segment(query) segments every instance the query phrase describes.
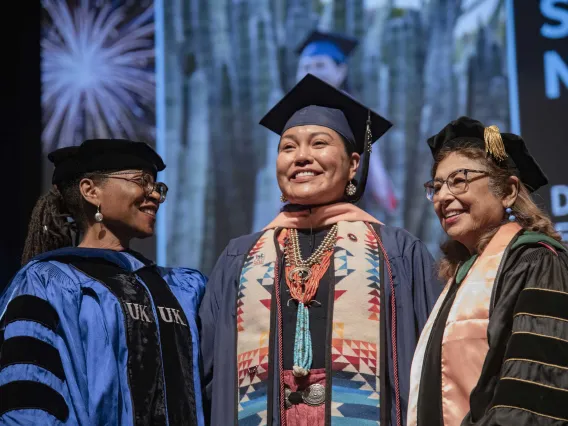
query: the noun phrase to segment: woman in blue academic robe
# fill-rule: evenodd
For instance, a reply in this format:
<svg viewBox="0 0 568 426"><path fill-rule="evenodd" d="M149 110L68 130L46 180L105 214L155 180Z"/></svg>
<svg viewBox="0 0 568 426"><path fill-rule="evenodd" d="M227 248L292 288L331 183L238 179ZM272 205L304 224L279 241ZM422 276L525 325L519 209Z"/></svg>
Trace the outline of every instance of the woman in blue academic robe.
<svg viewBox="0 0 568 426"><path fill-rule="evenodd" d="M167 193L167 185L155 181L158 172L166 168L161 159L147 144L122 140L88 140L78 147L61 148L48 156L54 164L53 189L39 200L32 214L23 259L24 265L0 297L0 425L203 425L199 370L199 341L196 322L197 309L204 291L205 279L198 271L184 268L161 268L129 248L130 239L153 236L157 212ZM74 230L81 236L79 247L73 247Z"/></svg>
<svg viewBox="0 0 568 426"><path fill-rule="evenodd" d="M365 424L404 425L409 387L409 371L416 341L442 288L435 279L434 262L423 243L404 230L387 226L354 205L363 193L367 176L368 155L364 155L360 183L354 180L363 152L370 152L372 143L390 128L390 123L349 96L311 75L307 75L262 119L261 124L280 135L276 171L283 198L289 202L278 216L263 231L233 239L221 255L211 275L200 310L203 366L204 404L206 419L211 425L294 425Z"/></svg>

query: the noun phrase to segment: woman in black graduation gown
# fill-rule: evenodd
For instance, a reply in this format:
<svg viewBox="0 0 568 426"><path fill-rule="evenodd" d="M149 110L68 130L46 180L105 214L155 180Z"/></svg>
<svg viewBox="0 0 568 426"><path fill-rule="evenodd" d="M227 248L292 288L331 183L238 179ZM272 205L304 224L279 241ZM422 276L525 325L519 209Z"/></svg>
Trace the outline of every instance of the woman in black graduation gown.
<svg viewBox="0 0 568 426"><path fill-rule="evenodd" d="M433 179L425 184L427 194L450 240L443 247L444 255L439 274L448 282L424 329L413 360L408 421L410 426L499 425L558 425L568 423L568 254L550 220L532 201L530 193L548 183L547 179L527 149L522 137L502 132L495 126L486 127L478 121L463 117L448 125L428 141L434 157Z"/></svg>
<svg viewBox="0 0 568 426"><path fill-rule="evenodd" d="M39 199L32 213L22 267L0 298L0 424L77 425L203 425L200 385L196 314L205 286L205 279L198 271L186 268L162 268L129 248L131 239L152 237L160 204L166 200L167 185L156 181L157 173L166 168L160 156L145 143L122 140L87 140L81 146L62 148L50 154L49 158L55 165L52 190ZM74 247L73 230L79 233L79 245Z"/></svg>

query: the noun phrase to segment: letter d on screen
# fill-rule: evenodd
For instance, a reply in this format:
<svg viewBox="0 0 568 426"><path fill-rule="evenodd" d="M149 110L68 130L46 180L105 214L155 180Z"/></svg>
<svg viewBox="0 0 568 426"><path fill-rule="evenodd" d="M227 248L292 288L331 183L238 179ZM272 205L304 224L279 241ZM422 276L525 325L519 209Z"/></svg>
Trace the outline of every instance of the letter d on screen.
<svg viewBox="0 0 568 426"><path fill-rule="evenodd" d="M557 217L568 215L568 185L556 185L551 188L551 208L553 216L559 216Z"/></svg>

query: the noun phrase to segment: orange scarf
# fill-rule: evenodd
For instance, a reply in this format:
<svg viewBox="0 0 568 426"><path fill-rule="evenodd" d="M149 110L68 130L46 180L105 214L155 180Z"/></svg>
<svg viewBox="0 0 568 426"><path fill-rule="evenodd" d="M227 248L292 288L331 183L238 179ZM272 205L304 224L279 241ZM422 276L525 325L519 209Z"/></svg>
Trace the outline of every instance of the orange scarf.
<svg viewBox="0 0 568 426"><path fill-rule="evenodd" d="M366 212L353 204L345 202L340 202L333 204L324 206L316 207L311 210L311 215L309 209L296 212L292 212L284 211L277 215L273 221L262 230L267 230L277 228L294 228L298 229L317 228L332 225L341 221L353 222L360 221L371 223L383 224Z"/></svg>

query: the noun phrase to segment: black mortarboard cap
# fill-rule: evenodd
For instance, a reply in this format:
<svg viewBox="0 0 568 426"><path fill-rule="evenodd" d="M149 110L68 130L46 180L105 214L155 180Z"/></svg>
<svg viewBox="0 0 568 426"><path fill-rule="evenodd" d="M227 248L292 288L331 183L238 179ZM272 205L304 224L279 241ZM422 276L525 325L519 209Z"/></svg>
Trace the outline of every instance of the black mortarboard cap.
<svg viewBox="0 0 568 426"><path fill-rule="evenodd" d="M364 152L365 136L367 120L370 115L371 144L380 138L392 125L389 121L362 104L346 93L334 87L311 74L308 74L293 87L260 121L261 125L281 136L288 128L304 125L319 125L332 129L344 137L349 143L353 144L354 150L360 154Z"/></svg>
<svg viewBox="0 0 568 426"><path fill-rule="evenodd" d="M315 30L311 32L307 38L300 44L296 50L296 53L300 55L307 55L311 56L316 55L330 55L337 63L343 63L358 44L357 39L346 35Z"/></svg>
<svg viewBox="0 0 568 426"><path fill-rule="evenodd" d="M530 153L524 141L520 136L510 133L501 133L496 126L486 127L479 121L463 116L445 126L439 133L429 138L427 142L435 159L440 150L445 147L458 149L463 146L477 145L482 148L498 163L505 161L512 174L517 176L530 191L535 191L548 183L548 179L536 161Z"/></svg>
<svg viewBox="0 0 568 426"><path fill-rule="evenodd" d="M306 125L317 125L329 128L341 135L354 150L360 154L370 150L370 146L393 126L390 122L378 114L362 104L346 93L334 87L311 74L308 74L293 87L260 121L261 125L281 136L289 128ZM355 202L359 200L365 189L369 164L369 155L364 155L363 160L360 180L355 194L350 201ZM368 123L371 137L366 141Z"/></svg>
<svg viewBox="0 0 568 426"><path fill-rule="evenodd" d="M75 179L87 173L99 171L103 172L125 170L143 170L151 172L156 176L157 172L164 170L165 165L161 157L146 143L120 139L91 139L85 141L79 146L66 147L53 151L48 155L48 159L54 164L55 168L52 179L52 184L57 184Z"/></svg>

